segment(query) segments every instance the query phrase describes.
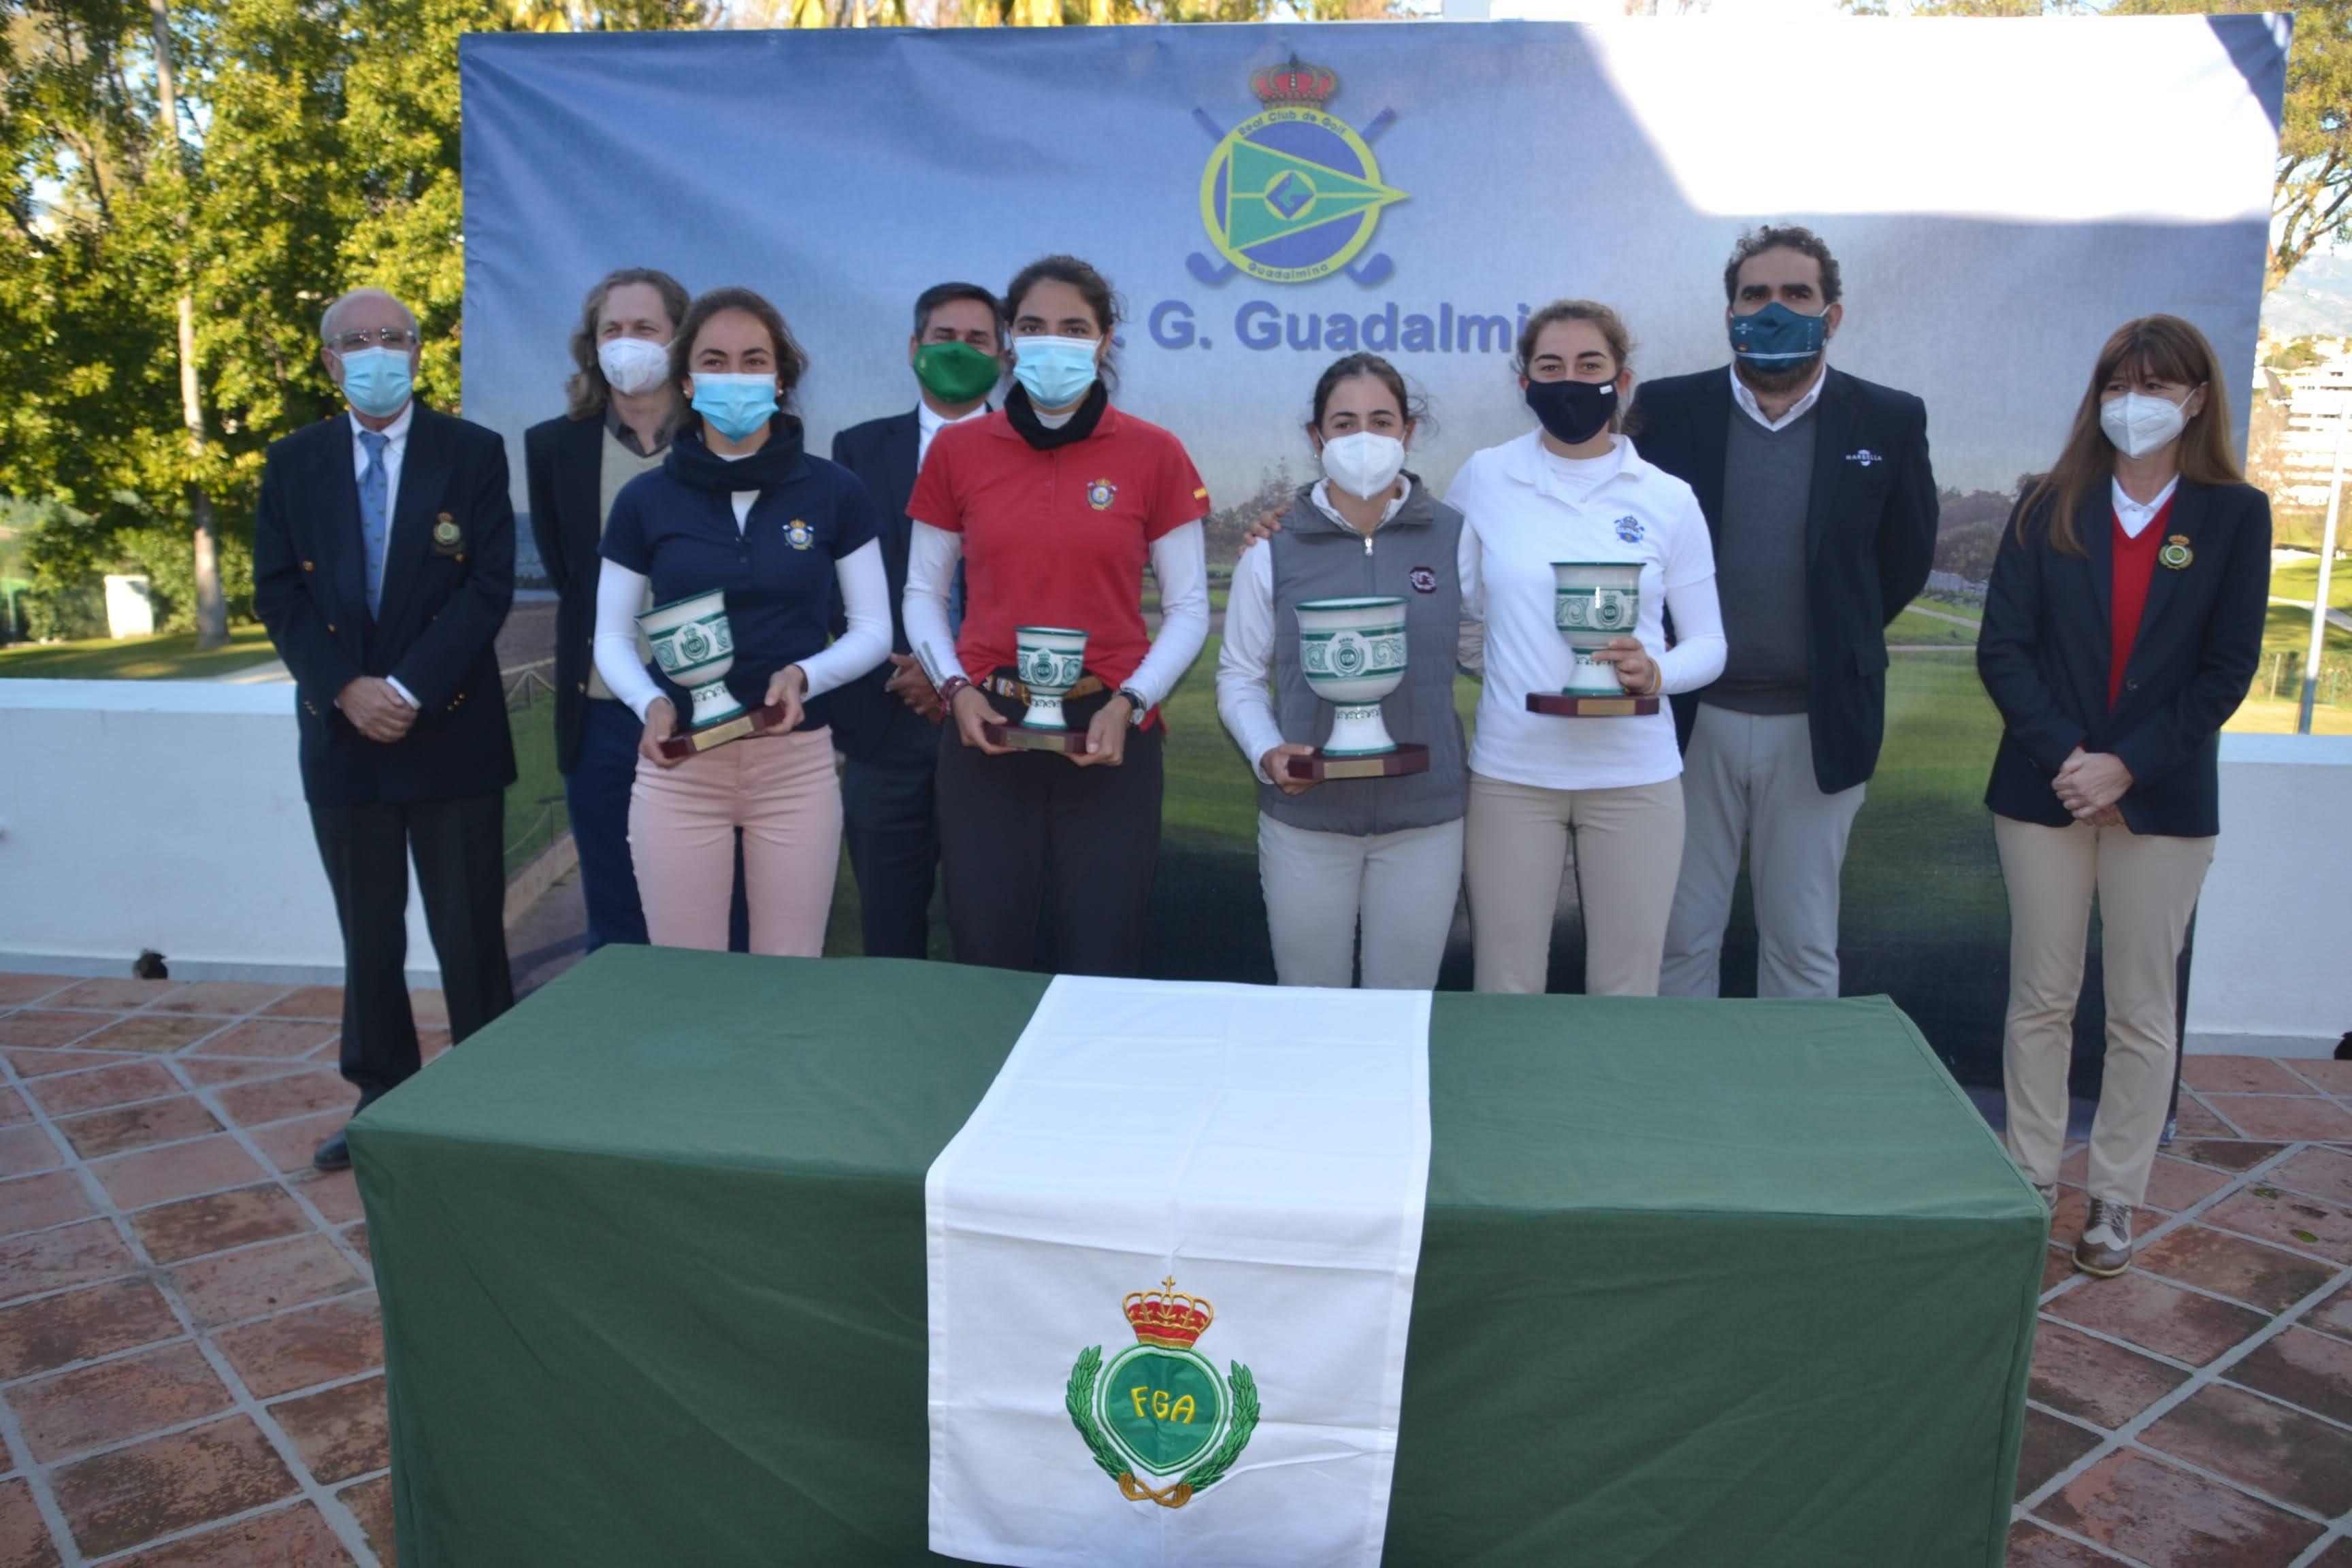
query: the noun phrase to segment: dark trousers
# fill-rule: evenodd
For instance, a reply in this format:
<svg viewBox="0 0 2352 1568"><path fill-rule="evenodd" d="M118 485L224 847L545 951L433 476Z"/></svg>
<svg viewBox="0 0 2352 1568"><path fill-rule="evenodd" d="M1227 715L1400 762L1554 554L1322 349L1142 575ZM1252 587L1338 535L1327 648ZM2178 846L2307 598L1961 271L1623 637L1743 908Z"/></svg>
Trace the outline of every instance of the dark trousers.
<svg viewBox="0 0 2352 1568"><path fill-rule="evenodd" d="M572 770L565 775L565 795L572 832L578 850L581 883L587 918L587 951L610 943L646 944L647 938L627 836L629 808L642 725L625 704L616 700L591 698L583 703L580 749Z"/></svg>
<svg viewBox="0 0 2352 1568"><path fill-rule="evenodd" d="M940 842L934 800L937 762L864 762L848 760L843 776L845 842L858 887L864 953L870 957L925 958L929 953L929 910L940 861Z"/></svg>
<svg viewBox="0 0 2352 1568"><path fill-rule="evenodd" d="M1020 970L1047 967L1061 973L1141 976L1148 902L1160 843L1163 734L1155 730L1129 731L1121 765L1081 767L1059 753L1030 752L992 757L944 736L936 784L943 873L956 960L962 963ZM1067 705L1073 723L1083 727L1108 695ZM1052 918L1055 948L1049 960L1040 952L1039 925L1046 914Z"/></svg>
<svg viewBox="0 0 2352 1568"><path fill-rule="evenodd" d="M440 965L452 1040L460 1041L513 1005L513 994L505 942L502 795L493 793L443 801L310 807L316 839L335 900L343 941L346 967L340 1068L366 1103L417 1072L421 1058L405 979L407 899L412 850L431 940Z"/></svg>

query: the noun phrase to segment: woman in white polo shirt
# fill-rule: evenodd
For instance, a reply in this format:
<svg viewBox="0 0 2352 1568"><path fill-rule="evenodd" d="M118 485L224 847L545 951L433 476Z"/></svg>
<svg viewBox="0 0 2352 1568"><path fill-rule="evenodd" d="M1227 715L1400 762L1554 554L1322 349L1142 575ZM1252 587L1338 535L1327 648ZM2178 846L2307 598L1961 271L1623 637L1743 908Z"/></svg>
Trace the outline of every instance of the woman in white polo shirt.
<svg viewBox="0 0 2352 1568"><path fill-rule="evenodd" d="M1569 719L1528 711L1528 693L1562 691L1572 675L1572 655L1556 627L1554 562L1640 561L1639 615L1633 636L1614 639L1601 655L1629 693L1655 697L1700 688L1720 674L1725 657L1710 538L1695 495L1684 482L1645 463L1617 428L1631 379L1629 335L1613 310L1588 300L1558 300L1531 315L1517 340L1517 373L1539 429L1470 457L1445 498L1465 516L1461 566L1465 616L1485 620L1485 677L1470 756L1464 861L1477 991L1544 992L1558 896L1571 842L1586 942L1587 993L1654 996L1684 839L1681 765L1670 713ZM1678 639L1667 649L1662 625L1670 610Z"/></svg>

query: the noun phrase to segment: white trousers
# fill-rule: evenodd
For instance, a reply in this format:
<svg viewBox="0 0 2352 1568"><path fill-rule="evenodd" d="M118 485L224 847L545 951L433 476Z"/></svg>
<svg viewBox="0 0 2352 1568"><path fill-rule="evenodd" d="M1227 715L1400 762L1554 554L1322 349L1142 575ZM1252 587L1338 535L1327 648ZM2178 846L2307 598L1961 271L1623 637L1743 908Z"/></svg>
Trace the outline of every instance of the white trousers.
<svg viewBox="0 0 2352 1568"><path fill-rule="evenodd" d="M1285 824L1262 813L1259 818L1261 877L1278 982L1285 985L1348 988L1355 984L1360 928L1363 988L1433 989L1456 909L1463 855L1462 819L1370 837L1317 831Z"/></svg>
<svg viewBox="0 0 2352 1568"><path fill-rule="evenodd" d="M2101 916L2105 1027L2103 1086L2091 1133L2087 1178L2090 1195L2134 1206L2142 1203L2170 1100L2178 1037L2177 966L2188 928L2217 840L2135 834L2124 827L2045 826L1995 816L1994 829L2011 909L2010 992L2004 1038L2007 1141L2013 1158L2032 1182L2045 1185L2057 1180L2067 1121L2074 1023L2086 958L2088 920L2095 894Z"/></svg>
<svg viewBox="0 0 2352 1568"><path fill-rule="evenodd" d="M1757 994L1760 997L1835 998L1841 986L1838 947L1842 867L1852 826L1864 800L1864 784L1826 795L1816 784L1808 715L1748 715L1702 703L1685 762L1685 841L1668 926L1659 986L1663 994L1713 997L1720 993L1721 950L1747 839L1759 950Z"/></svg>

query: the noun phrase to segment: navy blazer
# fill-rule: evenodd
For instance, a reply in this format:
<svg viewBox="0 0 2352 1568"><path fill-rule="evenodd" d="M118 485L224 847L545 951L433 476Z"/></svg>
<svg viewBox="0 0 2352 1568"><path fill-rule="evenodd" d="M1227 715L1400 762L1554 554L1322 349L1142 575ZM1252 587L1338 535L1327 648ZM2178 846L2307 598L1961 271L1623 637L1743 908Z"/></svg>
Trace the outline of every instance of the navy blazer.
<svg viewBox="0 0 2352 1568"><path fill-rule="evenodd" d="M1810 733L1817 785L1825 793L1840 792L1872 777L1883 741L1888 657L1884 629L1924 587L1932 564L1939 507L1927 447L1926 405L1917 396L1863 380L1830 367L1815 406L1815 452L1806 526ZM1641 384L1626 426L1642 457L1692 486L1713 539L1720 543L1729 420L1738 417L1727 367ZM1703 692L1673 698L1678 738L1686 748Z"/></svg>
<svg viewBox="0 0 2352 1568"><path fill-rule="evenodd" d="M507 462L500 437L488 429L415 404L390 531L379 616L368 613L352 423L344 412L281 438L268 447L257 513L254 550L255 605L297 687L301 769L306 796L313 805L343 805L451 799L500 791L517 775L494 643L511 602L514 538ZM396 677L421 707L408 734L390 746L364 738L334 704L343 687L361 676Z"/></svg>
<svg viewBox="0 0 2352 1568"><path fill-rule="evenodd" d="M559 597L556 623L556 732L558 769L568 774L576 765L589 673L593 667L593 641L600 568L602 467L605 426L601 416L577 419L562 415L528 428L524 437L529 517L542 564Z"/></svg>
<svg viewBox="0 0 2352 1568"><path fill-rule="evenodd" d="M2156 565L2117 700L2110 709L2113 505L2106 483L2082 500L2074 517L2080 556L2053 548L2038 508L2028 517L2022 501L2005 530L1991 577L1977 658L1981 680L2006 723L1985 797L1994 813L2020 821L2063 827L2074 820L2051 788L2054 774L2076 748L2116 754L2134 780L2118 806L2134 833L2197 837L2218 834L2218 732L2244 697L2260 661L2269 589L2271 523L2268 498L2248 484L2198 485L2180 480L2162 526L2167 542L2184 541L2191 557L2184 566Z"/></svg>
<svg viewBox="0 0 2352 1568"><path fill-rule="evenodd" d="M912 523L906 511L917 478L920 435L918 414L912 410L856 425L835 435L831 458L854 473L865 484L878 514L879 537L889 592L894 652L908 653L901 605L908 577ZM926 767L937 761L940 729L914 712L884 687L897 668L888 661L832 693L835 743L848 757L862 762ZM845 611L835 585L832 609L835 636L845 630Z"/></svg>

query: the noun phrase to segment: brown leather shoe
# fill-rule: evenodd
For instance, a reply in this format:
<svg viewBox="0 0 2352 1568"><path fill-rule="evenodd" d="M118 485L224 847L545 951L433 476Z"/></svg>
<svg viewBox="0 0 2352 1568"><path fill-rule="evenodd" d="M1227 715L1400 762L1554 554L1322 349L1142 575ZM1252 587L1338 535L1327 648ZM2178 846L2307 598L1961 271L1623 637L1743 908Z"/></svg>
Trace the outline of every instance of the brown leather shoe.
<svg viewBox="0 0 2352 1568"><path fill-rule="evenodd" d="M2084 1232L2072 1256L2075 1268L2095 1277L2109 1278L2121 1274L2129 1267L2133 1252L2131 1206L2092 1196L2089 1200Z"/></svg>

